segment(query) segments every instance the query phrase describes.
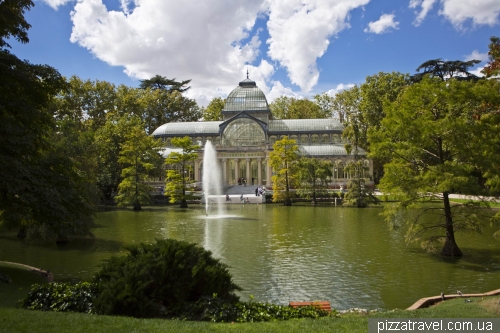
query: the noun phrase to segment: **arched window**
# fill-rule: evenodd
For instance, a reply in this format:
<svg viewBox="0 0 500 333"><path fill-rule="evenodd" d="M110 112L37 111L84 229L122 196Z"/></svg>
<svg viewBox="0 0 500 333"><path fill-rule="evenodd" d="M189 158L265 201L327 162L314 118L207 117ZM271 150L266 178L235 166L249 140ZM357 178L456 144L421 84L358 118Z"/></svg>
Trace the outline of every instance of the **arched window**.
<svg viewBox="0 0 500 333"><path fill-rule="evenodd" d="M309 142L309 140L308 135L304 134L300 136L302 137L301 138L300 143L303 144L308 144Z"/></svg>
<svg viewBox="0 0 500 333"><path fill-rule="evenodd" d="M269 140L270 144L274 144L277 140L277 137L275 136L270 136Z"/></svg>
<svg viewBox="0 0 500 333"><path fill-rule="evenodd" d="M233 121L226 127L222 136L222 142L224 146L232 146L236 147L245 146L257 146L264 145L266 137L264 132L261 126L254 121L250 119L246 118L241 118Z"/></svg>
<svg viewBox="0 0 500 333"><path fill-rule="evenodd" d="M321 140L322 143L330 143L330 138L328 134L323 134Z"/></svg>
<svg viewBox="0 0 500 333"><path fill-rule="evenodd" d="M319 142L319 136L317 134L313 134L311 137L311 143L314 144L318 144Z"/></svg>

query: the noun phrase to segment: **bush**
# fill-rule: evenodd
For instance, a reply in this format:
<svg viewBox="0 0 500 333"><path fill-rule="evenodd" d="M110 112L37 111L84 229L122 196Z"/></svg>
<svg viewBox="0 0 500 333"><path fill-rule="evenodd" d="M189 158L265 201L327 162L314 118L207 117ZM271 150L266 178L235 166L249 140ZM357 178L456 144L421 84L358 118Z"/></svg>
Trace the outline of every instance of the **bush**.
<svg viewBox="0 0 500 333"><path fill-rule="evenodd" d="M93 283L84 282L75 284L65 283L55 283L42 284L44 285L34 284L31 288L31 290L26 298L20 301L21 308L36 310L65 312L68 311L90 313L92 312L92 301L96 294L96 287Z"/></svg>
<svg viewBox="0 0 500 333"><path fill-rule="evenodd" d="M320 317L331 316L339 316L335 309L330 312L311 306L295 308L288 306L269 304L271 303L249 302L225 302L215 297L216 298L206 298L197 303L196 312L201 313L201 316L197 318L187 318L216 322L256 322L269 321L286 320L304 318L311 318L315 319Z"/></svg>
<svg viewBox="0 0 500 333"><path fill-rule="evenodd" d="M97 314L122 315L137 317L151 317L178 316L185 313L204 297L209 297L216 293L223 302L233 302L238 299L233 291L241 289L232 282L232 278L225 264L212 257L211 253L196 245L185 242L169 239L165 240L157 240L155 244L128 247L129 255L122 257L112 257L95 276L94 280L99 286L99 293L94 303Z"/></svg>

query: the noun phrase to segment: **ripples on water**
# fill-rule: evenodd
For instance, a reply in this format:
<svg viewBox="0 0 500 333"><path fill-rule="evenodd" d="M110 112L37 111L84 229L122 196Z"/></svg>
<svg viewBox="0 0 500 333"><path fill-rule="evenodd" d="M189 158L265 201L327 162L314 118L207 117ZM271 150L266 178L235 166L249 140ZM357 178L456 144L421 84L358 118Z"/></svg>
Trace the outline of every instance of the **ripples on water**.
<svg viewBox="0 0 500 333"><path fill-rule="evenodd" d="M73 280L88 279L103 260L114 254L125 254L123 246L143 242L152 242L156 238L172 238L199 243L228 265L236 283L244 289L241 293L243 300L253 295L256 300L282 304L292 301L313 300L329 300L334 308L345 309L353 307L376 308L406 308L421 297L456 292L457 288L465 292L483 292L499 288L500 274L500 242L491 236L495 229L485 228L483 235L470 235L458 236L458 243L465 255L459 259L448 259L425 253L417 245L405 245L403 231L390 231L380 216L381 209L356 209L336 207L286 207L274 205L232 205L223 217L206 216L200 206L184 211L173 208L148 209L142 212L114 211L99 213L94 240L75 241L64 247L52 245L28 245L12 237L4 237L0 245L0 260L16 261L40 267L50 267L58 280Z"/></svg>

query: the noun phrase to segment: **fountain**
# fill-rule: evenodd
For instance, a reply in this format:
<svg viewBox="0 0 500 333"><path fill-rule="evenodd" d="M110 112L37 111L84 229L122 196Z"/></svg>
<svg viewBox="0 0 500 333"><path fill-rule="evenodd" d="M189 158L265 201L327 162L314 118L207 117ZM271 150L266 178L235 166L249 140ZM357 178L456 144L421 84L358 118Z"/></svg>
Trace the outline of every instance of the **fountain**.
<svg viewBox="0 0 500 333"><path fill-rule="evenodd" d="M208 217L210 208L213 204L217 209L216 216L221 216L225 215L225 206L222 201L224 200L221 189L222 188L221 173L217 158L217 153L210 140L207 140L204 148L203 169L203 187L205 203L205 212Z"/></svg>

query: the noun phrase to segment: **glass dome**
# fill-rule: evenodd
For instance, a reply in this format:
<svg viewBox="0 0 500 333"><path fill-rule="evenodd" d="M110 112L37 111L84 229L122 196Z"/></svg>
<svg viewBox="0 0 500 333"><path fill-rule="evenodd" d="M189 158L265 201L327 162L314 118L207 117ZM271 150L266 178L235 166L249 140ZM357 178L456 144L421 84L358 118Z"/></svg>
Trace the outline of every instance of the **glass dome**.
<svg viewBox="0 0 500 333"><path fill-rule="evenodd" d="M245 111L258 112L270 112L267 100L263 92L257 87L255 82L247 78L239 83L239 86L234 89L227 97L223 111L223 113L233 113Z"/></svg>

